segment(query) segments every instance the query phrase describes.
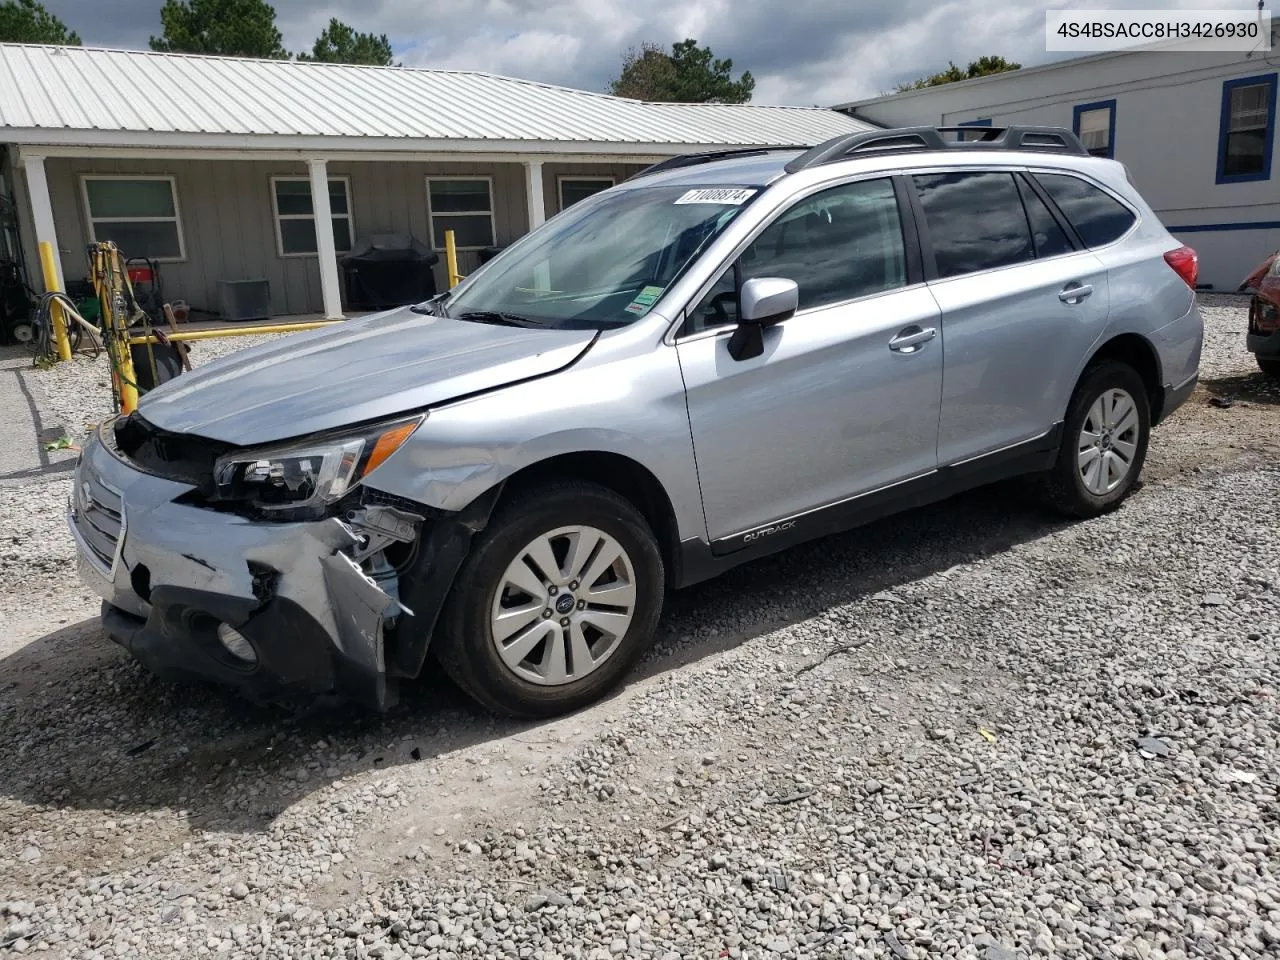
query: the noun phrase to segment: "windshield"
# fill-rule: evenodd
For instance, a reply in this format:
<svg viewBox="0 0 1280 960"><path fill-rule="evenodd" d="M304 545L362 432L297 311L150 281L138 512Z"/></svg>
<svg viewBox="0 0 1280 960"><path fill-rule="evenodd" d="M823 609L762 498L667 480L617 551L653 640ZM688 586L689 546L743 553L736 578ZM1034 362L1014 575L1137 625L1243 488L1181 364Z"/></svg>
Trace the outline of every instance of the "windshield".
<svg viewBox="0 0 1280 960"><path fill-rule="evenodd" d="M659 296L760 191L753 187L693 187L686 185L607 191L581 201L519 242L442 303L449 317L498 323L565 328L601 328L627 325L647 313Z"/></svg>

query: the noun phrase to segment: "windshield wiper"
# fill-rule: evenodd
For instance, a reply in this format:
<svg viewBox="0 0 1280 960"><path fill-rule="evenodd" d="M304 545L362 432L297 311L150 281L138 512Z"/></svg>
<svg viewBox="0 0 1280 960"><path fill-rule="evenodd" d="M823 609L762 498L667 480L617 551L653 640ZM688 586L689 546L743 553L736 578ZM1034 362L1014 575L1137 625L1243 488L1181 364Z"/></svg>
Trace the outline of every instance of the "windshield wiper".
<svg viewBox="0 0 1280 960"><path fill-rule="evenodd" d="M475 322L526 328L547 326L545 323L516 314L493 311L471 311L459 315L456 319Z"/></svg>

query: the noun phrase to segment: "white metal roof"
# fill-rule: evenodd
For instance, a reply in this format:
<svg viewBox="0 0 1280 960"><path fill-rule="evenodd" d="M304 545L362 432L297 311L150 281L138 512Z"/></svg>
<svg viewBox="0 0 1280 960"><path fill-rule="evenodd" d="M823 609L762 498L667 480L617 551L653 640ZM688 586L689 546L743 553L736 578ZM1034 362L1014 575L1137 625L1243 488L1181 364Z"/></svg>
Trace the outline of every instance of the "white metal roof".
<svg viewBox="0 0 1280 960"><path fill-rule="evenodd" d="M531 145L552 153L611 145L610 152L673 152L672 147L806 145L844 133L873 128L869 124L828 109L739 105L657 104L480 73L246 59L71 47L0 44L0 142L35 144L234 147L239 149L332 145L345 150L410 148L476 149L479 144L516 149Z"/></svg>

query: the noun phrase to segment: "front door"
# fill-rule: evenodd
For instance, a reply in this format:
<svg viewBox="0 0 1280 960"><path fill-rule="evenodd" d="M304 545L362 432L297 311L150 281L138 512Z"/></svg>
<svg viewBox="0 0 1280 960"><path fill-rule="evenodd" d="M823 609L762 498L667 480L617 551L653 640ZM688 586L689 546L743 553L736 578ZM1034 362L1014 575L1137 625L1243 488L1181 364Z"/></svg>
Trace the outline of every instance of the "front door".
<svg viewBox="0 0 1280 960"><path fill-rule="evenodd" d="M923 284L909 285L901 218L892 180L883 178L844 184L801 199L768 226L695 307L677 348L684 380L709 538L733 545L800 514L935 470L942 379L942 335L937 304ZM764 331L764 351L758 356L737 362L727 349L736 315L735 271L741 279L784 276L799 283L800 308L795 316ZM811 518L816 527L796 533L820 534L821 514Z"/></svg>

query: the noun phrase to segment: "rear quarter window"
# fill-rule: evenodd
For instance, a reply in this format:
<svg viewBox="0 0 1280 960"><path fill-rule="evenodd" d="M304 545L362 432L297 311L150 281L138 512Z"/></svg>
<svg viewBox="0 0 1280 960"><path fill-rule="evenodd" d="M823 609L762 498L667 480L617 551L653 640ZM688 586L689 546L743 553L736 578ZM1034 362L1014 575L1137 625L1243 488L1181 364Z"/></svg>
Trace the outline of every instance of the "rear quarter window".
<svg viewBox="0 0 1280 960"><path fill-rule="evenodd" d="M1132 211L1106 192L1077 177L1065 174L1035 173L1035 178L1044 188L1076 230L1087 247L1102 246L1117 240L1129 230L1136 220Z"/></svg>

